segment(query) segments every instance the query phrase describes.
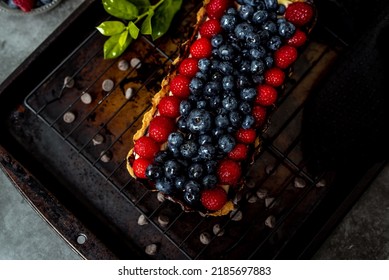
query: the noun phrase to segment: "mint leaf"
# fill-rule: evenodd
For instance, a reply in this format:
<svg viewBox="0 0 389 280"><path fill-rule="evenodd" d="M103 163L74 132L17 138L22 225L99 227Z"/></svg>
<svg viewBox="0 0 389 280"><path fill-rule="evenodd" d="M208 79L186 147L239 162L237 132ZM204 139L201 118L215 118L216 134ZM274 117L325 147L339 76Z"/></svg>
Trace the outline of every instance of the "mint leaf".
<svg viewBox="0 0 389 280"><path fill-rule="evenodd" d="M122 35L123 34L118 34L111 36L104 44L104 58L106 59L115 58L121 55L131 42L132 40L131 36L127 36L125 41L124 44L120 44L119 42ZM124 32L128 33L127 29Z"/></svg>
<svg viewBox="0 0 389 280"><path fill-rule="evenodd" d="M149 14L144 20L141 27L141 33L147 35L153 34L152 33L152 24L151 20L154 14L154 11L150 10L149 13Z"/></svg>
<svg viewBox="0 0 389 280"><path fill-rule="evenodd" d="M139 13L138 8L132 3L126 0L102 0L102 3L107 13L118 18L127 20L131 20L137 17Z"/></svg>
<svg viewBox="0 0 389 280"><path fill-rule="evenodd" d="M118 41L120 46L123 47L126 43L129 32L127 30L125 31L120 34L119 41Z"/></svg>
<svg viewBox="0 0 389 280"><path fill-rule="evenodd" d="M110 36L121 33L126 27L123 22L117 21L105 21L95 28L102 34L106 36Z"/></svg>
<svg viewBox="0 0 389 280"><path fill-rule="evenodd" d="M165 0L155 11L155 13L151 21L152 29L152 39L155 40L165 34L168 30L175 14L181 8L182 0Z"/></svg>
<svg viewBox="0 0 389 280"><path fill-rule="evenodd" d="M138 8L139 12L139 14L141 14L145 12L149 9L150 5L150 1L148 0L128 0L132 3Z"/></svg>
<svg viewBox="0 0 389 280"><path fill-rule="evenodd" d="M128 29L130 34L133 39L137 39L137 38L139 34L139 28L132 22L130 22L128 26Z"/></svg>

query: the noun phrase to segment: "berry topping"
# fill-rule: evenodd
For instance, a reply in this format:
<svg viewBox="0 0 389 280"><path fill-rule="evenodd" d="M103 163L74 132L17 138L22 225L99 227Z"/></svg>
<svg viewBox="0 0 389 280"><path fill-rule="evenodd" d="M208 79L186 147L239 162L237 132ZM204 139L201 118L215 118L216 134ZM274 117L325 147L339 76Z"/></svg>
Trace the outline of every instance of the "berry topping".
<svg viewBox="0 0 389 280"><path fill-rule="evenodd" d="M248 151L248 146L244 144L240 143L237 143L234 148L228 153L228 157L233 160L238 161L242 161L247 159Z"/></svg>
<svg viewBox="0 0 389 280"><path fill-rule="evenodd" d="M231 1L229 0L212 0L207 4L206 9L206 11L209 17L218 19L223 15L225 10L227 9L230 4Z"/></svg>
<svg viewBox="0 0 389 280"><path fill-rule="evenodd" d="M180 64L178 70L178 72L182 75L186 76L190 78L195 76L199 69L198 66L198 60L193 58L185 58Z"/></svg>
<svg viewBox="0 0 389 280"><path fill-rule="evenodd" d="M181 101L178 97L174 96L164 96L160 101L157 107L159 112L161 116L164 116L172 118L176 118L181 115L180 114L180 105Z"/></svg>
<svg viewBox="0 0 389 280"><path fill-rule="evenodd" d="M170 85L170 89L173 94L174 95L180 98L185 99L189 97L190 92L189 88L190 80L188 77L181 75L177 75L171 80Z"/></svg>
<svg viewBox="0 0 389 280"><path fill-rule="evenodd" d="M242 128L238 130L236 134L236 140L241 143L248 144L253 144L256 138L256 133L255 129L244 129Z"/></svg>
<svg viewBox="0 0 389 280"><path fill-rule="evenodd" d="M220 187L215 187L217 188L209 189L205 190L201 192L201 202L203 206L207 209L211 211L216 211L221 209L225 204L227 200L227 194L225 190Z"/></svg>
<svg viewBox="0 0 389 280"><path fill-rule="evenodd" d="M220 183L222 184L233 185L237 184L241 176L241 168L239 163L235 161L228 159L223 159L219 164L217 171L217 175Z"/></svg>
<svg viewBox="0 0 389 280"><path fill-rule="evenodd" d="M288 6L285 13L285 18L292 23L297 26L301 26L305 25L311 21L313 17L314 13L313 7L308 3L306 2L295 2L288 5Z"/></svg>
<svg viewBox="0 0 389 280"><path fill-rule="evenodd" d="M157 142L163 142L167 141L169 135L175 128L175 124L173 119L167 117L161 116L155 116L150 122L149 129L148 131L151 138L152 138Z"/></svg>
<svg viewBox="0 0 389 280"><path fill-rule="evenodd" d="M142 179L146 179L147 178L146 173L146 171L151 162L149 159L141 158L139 158L134 160L133 165L132 165L135 176Z"/></svg>
<svg viewBox="0 0 389 280"><path fill-rule="evenodd" d="M209 39L218 34L221 32L221 27L218 19L211 19L206 21L200 26L199 32L202 37L209 38Z"/></svg>
<svg viewBox="0 0 389 280"><path fill-rule="evenodd" d="M273 87L266 84L262 84L257 86L257 95L255 101L256 104L264 106L269 106L274 104L277 99L278 95L277 90Z"/></svg>
<svg viewBox="0 0 389 280"><path fill-rule="evenodd" d="M279 48L274 54L274 60L275 66L280 67L278 68L284 69L288 68L297 58L298 54L296 48L293 47L288 45L284 45Z"/></svg>
<svg viewBox="0 0 389 280"><path fill-rule="evenodd" d="M135 153L141 157L150 159L154 158L157 153L160 149L159 145L155 140L148 136L143 136L137 140L136 141L134 145L134 149Z"/></svg>
<svg viewBox="0 0 389 280"><path fill-rule="evenodd" d="M261 127L265 124L267 115L267 111L266 108L258 105L252 107L252 114L254 118L254 124L256 128Z"/></svg>
<svg viewBox="0 0 389 280"><path fill-rule="evenodd" d="M18 7L24 12L30 12L34 7L37 1L38 0L13 0L14 4Z"/></svg>
<svg viewBox="0 0 389 280"><path fill-rule="evenodd" d="M289 45L297 48L302 46L306 43L307 39L307 37L306 33L299 29L297 29L292 37L287 40L287 44Z"/></svg>
<svg viewBox="0 0 389 280"><path fill-rule="evenodd" d="M190 53L192 56L192 57L200 59L203 58L207 58L211 56L212 54L212 46L210 41L209 40L209 39L203 37L196 40L190 47Z"/></svg>
<svg viewBox="0 0 389 280"><path fill-rule="evenodd" d="M281 69L274 67L265 71L264 75L265 81L268 85L270 85L274 87L278 87L282 85L284 82L285 78L285 74Z"/></svg>

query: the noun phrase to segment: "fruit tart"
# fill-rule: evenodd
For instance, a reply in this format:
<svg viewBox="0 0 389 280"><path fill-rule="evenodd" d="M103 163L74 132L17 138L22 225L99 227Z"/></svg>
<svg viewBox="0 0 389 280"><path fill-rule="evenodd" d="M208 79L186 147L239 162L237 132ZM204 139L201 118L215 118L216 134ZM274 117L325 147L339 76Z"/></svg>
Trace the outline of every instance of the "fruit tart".
<svg viewBox="0 0 389 280"><path fill-rule="evenodd" d="M179 204L187 211L196 211L205 215L216 216L225 215L236 208L234 197L245 187L244 174L261 148L261 134L267 126L269 112L275 108L280 91L300 50L304 46L315 19L315 8L312 1L304 0L204 0L197 14L197 22L192 36L181 48L181 52L169 73L162 81L160 91L152 98L152 108L143 115L142 126L133 137L133 147L129 152L127 158L127 169L132 176L154 190L161 192L169 199Z"/></svg>

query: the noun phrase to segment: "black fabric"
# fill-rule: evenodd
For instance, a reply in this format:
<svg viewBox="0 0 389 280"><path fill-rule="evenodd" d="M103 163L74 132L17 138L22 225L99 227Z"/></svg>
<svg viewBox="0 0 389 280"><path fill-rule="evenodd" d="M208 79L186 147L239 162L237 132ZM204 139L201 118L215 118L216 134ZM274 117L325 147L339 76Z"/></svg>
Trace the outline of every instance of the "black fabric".
<svg viewBox="0 0 389 280"><path fill-rule="evenodd" d="M332 72L327 76L317 89L311 93L304 111L303 124L303 149L307 156L314 159L313 169L317 170L330 169L337 169L345 167L389 158L389 139L388 135L389 125L389 44L389 16L388 9L381 10L380 15L376 16L376 24L371 28L366 30L362 36L351 45L346 53L335 65Z"/></svg>

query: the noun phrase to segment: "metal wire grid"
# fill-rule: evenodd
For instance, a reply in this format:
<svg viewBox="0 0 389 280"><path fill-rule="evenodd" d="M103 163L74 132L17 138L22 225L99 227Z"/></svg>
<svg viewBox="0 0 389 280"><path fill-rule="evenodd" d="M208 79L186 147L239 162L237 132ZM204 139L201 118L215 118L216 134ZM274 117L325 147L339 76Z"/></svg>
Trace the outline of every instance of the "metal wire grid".
<svg viewBox="0 0 389 280"><path fill-rule="evenodd" d="M26 106L54 131L69 145L99 174L105 179L108 184L119 192L140 214L145 215L158 231L172 243L187 259L197 259L214 257L214 245L220 237L216 234L211 237L210 244L199 246L195 249L188 247L188 243L197 243L191 239L198 239L198 234L211 228L215 222L208 218L186 213L177 207L173 207L176 215L167 227L161 227L157 221L157 215L173 205L168 201L150 205L150 197L155 197L155 193L141 187L134 188L138 183L128 176L125 167L126 161L125 154L116 155L122 159L109 166L101 164L99 156L92 156L86 151L97 134L102 132L110 123L117 121L116 116L126 110L126 105L134 101L128 100L117 106L112 115L103 117L105 121L82 144L74 140L74 135L79 129L83 129L86 122L94 114L98 114L101 107L112 95L123 80L134 74L136 67L129 70L115 86L112 90L105 93L92 107L87 114L83 115L70 130L64 130L61 118L65 112L77 106L80 98L79 94L73 97L69 104L62 106L63 110L53 117L46 112L53 103L60 102L67 88L63 85L55 96L41 104L41 90L52 80L58 79L66 67L70 60L77 60L80 52L84 52L89 44L94 44L97 36L96 32L92 32L83 42L26 97L25 102ZM269 244L273 244L288 220L305 206L302 202L312 197L316 198L325 195L325 190L318 192L316 188L319 178L312 178L306 171L306 161L299 161L293 158L293 153L299 149L301 137L300 132L281 149L276 141L301 114L304 106L303 100L287 117L280 125L271 129L264 134L264 142L261 153L257 155L255 164L246 174L248 178L264 166L263 162L264 158L270 158L272 162L272 171L262 172L260 179L255 181L248 180L249 192L238 208L244 213L252 211L247 200L274 178L273 173L282 168L288 171L287 175L277 187L273 198L269 204L257 207L259 211L256 218L244 219L243 226L239 226L238 234L233 234L228 243L221 252L216 252L219 257L225 257L256 258L267 250L274 250L268 248ZM304 80L311 70L319 64L328 53L332 51L332 47L328 47L311 62L311 67L293 75L294 83L287 86L283 95L279 100L278 106L282 107L300 82ZM146 105L134 119L121 131L113 136L112 140L100 153L105 153L109 151L116 145L123 146L125 151L131 147L123 144L122 140L139 122L144 112L148 110L150 105ZM157 54L165 59L164 64L169 65L176 53L168 54L158 46L153 44L147 37L141 37L141 41L150 47L142 61L151 56ZM75 79L96 59L101 60L101 51L99 47L89 54L73 72L71 77ZM221 231L232 232L237 229L235 218L239 211L230 216L215 218L221 225ZM104 68L83 91L87 92L94 86L118 63L118 59L105 64ZM308 184L303 188L295 191L292 202L288 201L290 187L297 177L302 178ZM136 92L140 92L158 74L156 68ZM176 227L180 227L183 220L187 219L189 215L191 227L177 232ZM265 220L271 216L276 217L276 222L270 226L265 226ZM277 205L287 201L288 208L278 212ZM276 110L270 118L274 119L280 110ZM308 211L312 211L316 207L313 202ZM296 228L287 234L292 234L298 229ZM276 258L277 252L270 253ZM258 236L252 240L253 235ZM296 222L297 226L302 222Z"/></svg>

